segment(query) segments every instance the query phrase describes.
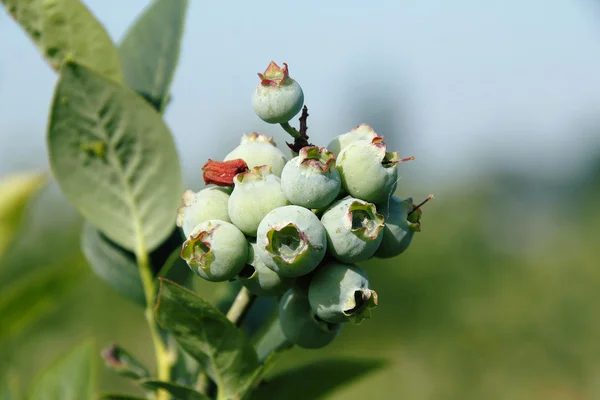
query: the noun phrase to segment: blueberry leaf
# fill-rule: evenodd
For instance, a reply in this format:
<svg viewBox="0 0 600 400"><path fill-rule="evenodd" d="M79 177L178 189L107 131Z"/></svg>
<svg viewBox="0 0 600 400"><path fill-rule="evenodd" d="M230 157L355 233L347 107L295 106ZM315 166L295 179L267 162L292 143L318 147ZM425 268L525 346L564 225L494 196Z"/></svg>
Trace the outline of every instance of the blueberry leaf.
<svg viewBox="0 0 600 400"><path fill-rule="evenodd" d="M387 363L380 359L339 359L320 360L313 363L288 370L268 379L253 392L252 399L271 400L284 398L288 400L321 399L332 393L337 389L356 380L365 375L383 367ZM305 384L310 381L310 385Z"/></svg>
<svg viewBox="0 0 600 400"><path fill-rule="evenodd" d="M131 90L115 83L81 65L69 62L62 70L53 101L47 138L50 164L61 189L67 198L88 221L114 242L130 251L141 252L151 251L160 245L172 232L175 226L175 211L179 204L182 190L181 173L174 141L169 130L158 113L146 102Z"/></svg>
<svg viewBox="0 0 600 400"><path fill-rule="evenodd" d="M81 244L84 255L94 273L122 296L141 306L145 306L145 299L143 289L138 270L137 262L134 254L118 245L109 239L87 222L82 230ZM178 229L175 229L166 241L150 254L150 258L154 273L172 280L182 283L187 279L191 271L179 256L181 245L181 237Z"/></svg>
<svg viewBox="0 0 600 400"><path fill-rule="evenodd" d="M259 369L259 363L255 350L242 331L236 328L218 309L188 290L172 282L162 279L157 304L155 310L158 322L175 337L184 350L198 361L208 376L217 383L219 390L219 399L232 399L241 398L252 383L253 378Z"/></svg>
<svg viewBox="0 0 600 400"><path fill-rule="evenodd" d="M90 223L86 223L82 232L81 242L82 250L93 272L116 291L124 297L142 306L146 305L142 284L139 275L135 255L128 251L117 245L93 227Z"/></svg>
<svg viewBox="0 0 600 400"><path fill-rule="evenodd" d="M159 381L155 380L146 380L139 383L146 388L154 391L159 389L163 389L170 394L175 398L179 400L209 400L209 398L193 389L188 387L168 382Z"/></svg>
<svg viewBox="0 0 600 400"><path fill-rule="evenodd" d="M56 0L52 1L32 0L1 0L9 13L22 27L54 69L58 71L65 60L70 59L87 66L116 81L122 81L123 77L117 49L104 27L80 0Z"/></svg>
<svg viewBox="0 0 600 400"><path fill-rule="evenodd" d="M169 88L178 62L181 39L183 31L188 0L155 0L137 19L123 38L119 46L119 54L125 78L126 84L147 100L157 111L162 112L169 100Z"/></svg>

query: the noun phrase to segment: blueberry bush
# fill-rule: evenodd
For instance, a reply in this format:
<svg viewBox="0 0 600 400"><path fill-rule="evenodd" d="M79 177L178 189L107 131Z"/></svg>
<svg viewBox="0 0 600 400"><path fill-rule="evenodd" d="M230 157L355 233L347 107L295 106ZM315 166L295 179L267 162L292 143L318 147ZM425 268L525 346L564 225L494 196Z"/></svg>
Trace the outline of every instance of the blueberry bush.
<svg viewBox="0 0 600 400"><path fill-rule="evenodd" d="M169 88L176 69L187 4L185 0L155 0L133 25L117 47L87 8L78 0L32 1L2 0L6 8L27 33L59 75L51 107L47 133L48 156L53 175L65 197L87 221L81 233L81 248L92 270L118 293L142 307L154 346L156 367L153 371L120 345L110 345L101 352L107 367L138 384L150 399L250 399L276 360L292 346L315 350L331 343L347 323L358 324L369 318L380 300L360 263L376 258L393 258L405 252L421 227L422 203L395 197L401 164L414 158L403 158L388 149L383 137L365 123L333 138L325 148L311 143L308 134L308 111L300 84L289 75L288 65L271 62L260 77L250 101L257 116L268 124L279 124L291 137L285 151L266 135L254 132L243 135L239 145L224 156L217 154L202 167L206 187L184 190L176 145L163 117L170 100ZM90 343L83 343L53 365L32 385L31 399L136 399L135 395L96 393L91 362L95 353ZM195 275L210 282L239 282L240 290L225 313L192 291ZM262 329L243 329L249 312L258 297L273 297L278 303L276 317L261 320ZM35 190L45 178L35 176L25 194ZM299 128L289 124L299 116ZM156 47L158 39L170 45Z"/></svg>

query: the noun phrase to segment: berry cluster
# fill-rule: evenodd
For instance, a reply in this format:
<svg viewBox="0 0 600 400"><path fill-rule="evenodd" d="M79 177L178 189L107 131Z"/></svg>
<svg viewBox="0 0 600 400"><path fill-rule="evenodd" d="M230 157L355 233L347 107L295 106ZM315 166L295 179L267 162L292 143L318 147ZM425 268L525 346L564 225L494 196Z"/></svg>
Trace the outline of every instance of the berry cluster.
<svg viewBox="0 0 600 400"><path fill-rule="evenodd" d="M288 341L306 348L322 347L333 340L345 322L359 323L370 316L370 309L377 305L378 294L370 288L366 273L356 264L374 257L386 258L396 256L405 251L420 228L421 204L415 206L410 198L403 200L393 196L398 180L398 164L413 158L401 159L396 152L388 152L382 137L377 135L370 126L364 124L337 137L325 148L309 145L299 148L296 156L288 160L271 138L255 133L243 136L240 145L228 154L222 162L209 160L203 168L205 182L212 185L196 193L188 190L183 194L183 206L179 208L177 222L186 237L181 254L193 271L205 279L216 282L238 279L253 294L261 296L280 296L279 317L282 330ZM282 124L286 130L293 129L286 123L300 111L304 98L300 86L288 76L286 64L282 69L272 62L254 93L253 104L256 112L265 122ZM295 131L296 143L308 143L306 134Z"/></svg>

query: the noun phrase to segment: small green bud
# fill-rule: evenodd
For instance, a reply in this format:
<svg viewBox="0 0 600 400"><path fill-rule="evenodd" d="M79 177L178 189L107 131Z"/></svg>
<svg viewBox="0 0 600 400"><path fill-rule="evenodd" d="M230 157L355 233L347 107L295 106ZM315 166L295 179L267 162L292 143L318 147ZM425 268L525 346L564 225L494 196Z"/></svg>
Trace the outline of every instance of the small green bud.
<svg viewBox="0 0 600 400"><path fill-rule="evenodd" d="M378 213L374 204L351 197L347 197L334 203L321 217L321 221L327 232L328 252L341 262L353 263L368 260L375 252L383 239L384 217Z"/></svg>
<svg viewBox="0 0 600 400"><path fill-rule="evenodd" d="M378 300L377 292L369 289L369 282L364 271L356 265L337 263L328 263L315 272L310 284L308 298L313 312L323 320L334 323L350 321L357 324L370 317L371 313L370 309L377 306Z"/></svg>
<svg viewBox="0 0 600 400"><path fill-rule="evenodd" d="M338 323L331 323L324 321L314 314L306 297L298 294L294 290L289 290L280 301L278 313L282 330L287 340L292 343L304 348L313 349L324 347L332 341L339 333L343 325Z"/></svg>
<svg viewBox="0 0 600 400"><path fill-rule="evenodd" d="M273 174L280 176L287 160L283 152L277 148L273 139L261 134L254 132L249 135L244 134L239 145L226 156L224 161L228 161L237 159L241 159L245 161L249 169L265 165L270 166Z"/></svg>
<svg viewBox="0 0 600 400"><path fill-rule="evenodd" d="M335 166L335 158L332 153L326 149L313 146L308 146L301 149L298 156L289 161L285 166L283 170L281 179L283 192L291 203L300 206L311 209L321 209L327 207L337 196L341 187L341 180L338 172Z"/></svg>
<svg viewBox="0 0 600 400"><path fill-rule="evenodd" d="M250 242L248 260L247 264L238 275L239 279L246 288L255 295L264 296L277 296L286 292L291 286L294 280L290 278L281 277L275 272L268 268L260 258L256 250L257 245L256 242Z"/></svg>
<svg viewBox="0 0 600 400"><path fill-rule="evenodd" d="M260 257L267 267L284 277L295 277L307 274L314 270L326 255L327 242L325 229L317 217L308 209L293 205L275 209L266 215L259 225L257 236L257 251Z"/></svg>
<svg viewBox="0 0 600 400"><path fill-rule="evenodd" d="M234 177L234 189L230 197L228 205L228 210L231 221L236 226L246 235L254 237L256 236L259 224L266 214L276 208L285 206L288 202L281 188L280 179L271 172L271 167L265 166L256 167L247 172L239 174Z"/></svg>
<svg viewBox="0 0 600 400"><path fill-rule="evenodd" d="M289 76L287 64L282 68L272 61L263 74L258 74L261 81L256 88L252 97L252 105L257 115L263 120L268 123L286 123L299 113L304 103L304 95L302 89L298 83Z"/></svg>
<svg viewBox="0 0 600 400"><path fill-rule="evenodd" d="M379 205L378 209L384 217L385 221L385 226L383 230L383 238L381 244L375 253L375 257L384 258L394 257L403 253L408 248L412 241L415 232L421 231L420 219L422 214L421 206L434 197L430 194L425 201L416 206L413 203L412 198L402 200L394 196L390 198L390 200Z"/></svg>
<svg viewBox="0 0 600 400"><path fill-rule="evenodd" d="M213 219L231 222L228 213L228 205L231 189L223 187L208 187L196 193L190 190L185 191L182 197L183 204L177 211L177 224L182 230L187 239L194 227L207 220Z"/></svg>
<svg viewBox="0 0 600 400"><path fill-rule="evenodd" d="M207 280L217 282L234 279L248 261L248 244L242 232L232 224L224 221L214 220L209 220L201 223L194 228L189 237L182 245L181 256L195 273Z"/></svg>

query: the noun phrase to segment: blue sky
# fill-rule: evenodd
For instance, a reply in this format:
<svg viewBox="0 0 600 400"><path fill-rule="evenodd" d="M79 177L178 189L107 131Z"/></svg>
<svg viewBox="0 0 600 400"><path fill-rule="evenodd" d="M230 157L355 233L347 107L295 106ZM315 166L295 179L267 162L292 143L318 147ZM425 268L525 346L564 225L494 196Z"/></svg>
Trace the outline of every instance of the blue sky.
<svg viewBox="0 0 600 400"><path fill-rule="evenodd" d="M587 126L600 123L600 5L591 0L468 0L354 1L254 2L232 1L210 2L191 0L179 68L172 89L174 99L165 117L175 136L188 180L199 181L198 169L207 158L222 158L244 132L256 131L274 135L281 145L286 138L278 127L265 124L254 115L249 100L259 72L272 60L289 63L291 75L301 83L310 112L309 133L316 144L327 145L329 138L364 122L373 125L403 156L415 155L416 161L404 171L412 179L448 181L485 173L488 167L501 164L519 171L541 171L557 177L581 165L600 148L599 135ZM18 26L2 10L0 18L0 173L47 165L44 137L48 110L56 77ZM147 1L133 0L86 0L87 5L105 25L113 38L117 41Z"/></svg>

